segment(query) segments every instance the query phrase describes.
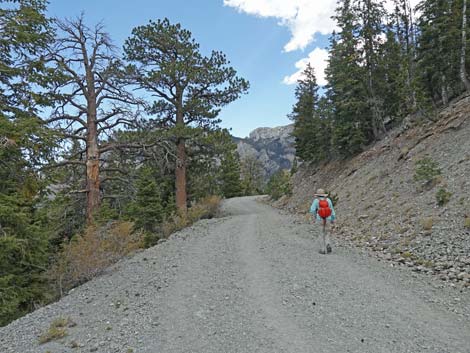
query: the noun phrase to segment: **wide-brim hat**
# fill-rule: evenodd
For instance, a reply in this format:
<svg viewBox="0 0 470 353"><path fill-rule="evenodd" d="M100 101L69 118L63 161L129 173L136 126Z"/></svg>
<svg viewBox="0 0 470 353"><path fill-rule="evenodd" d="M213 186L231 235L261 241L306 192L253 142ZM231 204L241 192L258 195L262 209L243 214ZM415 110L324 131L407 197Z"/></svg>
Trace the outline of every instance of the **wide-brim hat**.
<svg viewBox="0 0 470 353"><path fill-rule="evenodd" d="M319 188L321 189L317 189L316 194L315 192L314 196L324 197L326 197L329 195L324 191L326 190Z"/></svg>

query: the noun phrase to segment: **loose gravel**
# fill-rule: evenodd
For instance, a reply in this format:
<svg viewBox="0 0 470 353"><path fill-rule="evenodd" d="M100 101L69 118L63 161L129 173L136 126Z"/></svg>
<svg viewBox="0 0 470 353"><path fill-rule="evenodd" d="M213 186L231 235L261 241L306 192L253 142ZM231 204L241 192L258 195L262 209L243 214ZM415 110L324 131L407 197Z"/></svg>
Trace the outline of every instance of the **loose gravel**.
<svg viewBox="0 0 470 353"><path fill-rule="evenodd" d="M244 352L249 353L356 352L360 353L401 352L470 353L470 297L454 288L439 288L437 280L419 275L407 269L390 269L390 263L371 258L356 250L333 243L333 254L323 255L318 253L317 238L320 230L313 226L297 222L294 217L260 203L254 198L237 198L224 202L224 217L199 222L192 227L175 234L167 241L118 263L101 276L75 289L58 302L38 310L0 329L0 352L5 353L52 353L81 352L124 353L139 352L158 353L194 352L207 353ZM61 317L70 319L74 324L67 328L67 337L40 345L38 340L54 320Z"/></svg>

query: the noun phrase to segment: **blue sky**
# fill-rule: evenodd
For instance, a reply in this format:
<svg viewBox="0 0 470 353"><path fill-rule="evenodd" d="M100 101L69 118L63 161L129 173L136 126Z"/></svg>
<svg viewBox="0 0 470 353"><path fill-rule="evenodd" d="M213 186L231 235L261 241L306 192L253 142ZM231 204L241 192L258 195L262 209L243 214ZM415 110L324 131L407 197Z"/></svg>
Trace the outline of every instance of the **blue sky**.
<svg viewBox="0 0 470 353"><path fill-rule="evenodd" d="M309 31L314 33L314 39L305 39L304 33L298 30L309 27L302 23L279 23L286 19L299 19L298 13L302 11L302 7L296 8L297 13L291 16L289 8L284 9L274 8L276 12L264 12L263 4L280 0L267 0L258 5L256 0L226 0L226 4L232 2L232 6L224 5L224 0L203 0L197 1L169 0L136 0L132 1L112 0L82 0L78 1L50 0L49 15L60 17L74 17L84 11L86 20L90 26L102 20L117 46L121 48L125 39L130 35L132 28L145 24L151 19L168 17L172 23L179 22L185 28L191 31L196 41L200 43L202 51L207 53L214 49L223 51L241 76L249 80L251 87L249 93L223 109L220 115L223 127L232 128L232 134L241 137L247 136L249 132L258 127L286 125L289 121L286 116L291 110L294 100L295 84L289 85L283 82L285 77L294 74L306 59L317 48L325 48L328 43L328 35L315 32L319 28L314 28ZM295 39L297 35L301 44L294 44L286 51L286 44Z"/></svg>

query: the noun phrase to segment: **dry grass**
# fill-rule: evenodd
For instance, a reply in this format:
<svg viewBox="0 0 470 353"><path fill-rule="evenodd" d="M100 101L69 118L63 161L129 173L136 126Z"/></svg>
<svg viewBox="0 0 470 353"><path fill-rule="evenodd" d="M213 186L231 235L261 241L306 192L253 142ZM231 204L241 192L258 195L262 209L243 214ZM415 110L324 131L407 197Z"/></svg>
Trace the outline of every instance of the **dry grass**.
<svg viewBox="0 0 470 353"><path fill-rule="evenodd" d="M71 241L65 243L57 257L56 261L48 272L48 277L54 286L58 295L62 296L66 291L91 279L103 272L106 268L132 252L144 247L144 234L134 231L134 224L130 222L115 221L103 227L90 226L81 234L73 237ZM160 237L167 237L171 234L188 226L200 219L209 219L217 216L221 200L219 196L211 196L203 199L185 212L175 214L162 224Z"/></svg>
<svg viewBox="0 0 470 353"><path fill-rule="evenodd" d="M71 327L76 326L74 322L68 318L58 318L53 321L47 331L39 337L39 343L42 344L55 340L57 340L68 336L67 327Z"/></svg>
<svg viewBox="0 0 470 353"><path fill-rule="evenodd" d="M402 253L401 256L406 259L409 259L413 257L413 254L409 253L411 252L406 251Z"/></svg>
<svg viewBox="0 0 470 353"><path fill-rule="evenodd" d="M100 273L107 267L132 252L143 247L142 236L140 233L133 233L133 224L129 222L113 222L106 227L98 228L93 226L87 228L83 234L75 236L72 240L64 244L55 263L48 272L48 275L55 287L59 295L72 288L91 279Z"/></svg>
<svg viewBox="0 0 470 353"><path fill-rule="evenodd" d="M427 268L432 268L434 266L434 262L430 260L418 257L414 260L416 264L423 266Z"/></svg>
<svg viewBox="0 0 470 353"><path fill-rule="evenodd" d="M422 219L421 220L421 225L424 231L429 232L432 230L433 224L434 222L432 217L426 217Z"/></svg>
<svg viewBox="0 0 470 353"><path fill-rule="evenodd" d="M466 229L470 229L470 217L466 217L464 221L464 226Z"/></svg>
<svg viewBox="0 0 470 353"><path fill-rule="evenodd" d="M162 227L163 237L167 238L167 237L173 233L191 225L192 224L201 219L210 219L218 216L221 198L217 196L209 196L201 200L193 206L186 211L188 212L182 213L180 212L175 214L169 218L163 223Z"/></svg>

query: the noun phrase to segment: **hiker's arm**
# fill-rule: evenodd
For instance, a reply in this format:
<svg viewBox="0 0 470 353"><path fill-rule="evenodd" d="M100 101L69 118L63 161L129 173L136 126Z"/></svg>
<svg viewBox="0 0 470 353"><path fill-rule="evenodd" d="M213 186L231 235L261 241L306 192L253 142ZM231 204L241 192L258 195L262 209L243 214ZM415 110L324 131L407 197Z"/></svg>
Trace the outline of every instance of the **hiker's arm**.
<svg viewBox="0 0 470 353"><path fill-rule="evenodd" d="M330 220L333 224L336 219L336 215L333 204L331 200L331 199L328 198L329 207L331 208L332 212L330 218Z"/></svg>
<svg viewBox="0 0 470 353"><path fill-rule="evenodd" d="M318 207L318 201L319 200L315 199L312 204L310 208L310 212L312 215L312 219L314 223L316 219L316 215Z"/></svg>

